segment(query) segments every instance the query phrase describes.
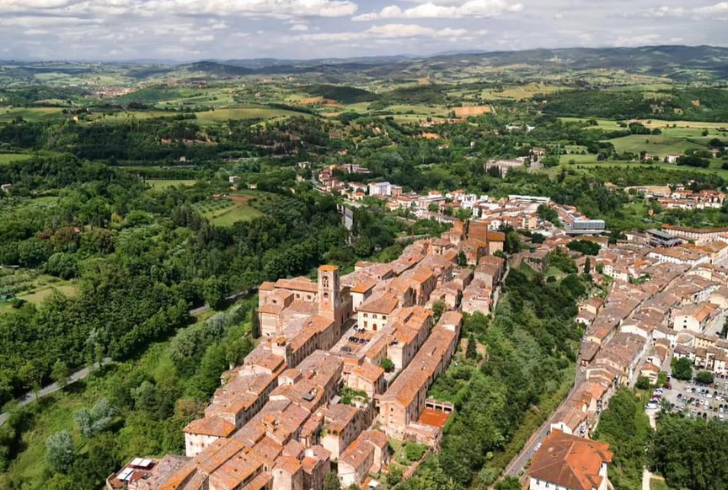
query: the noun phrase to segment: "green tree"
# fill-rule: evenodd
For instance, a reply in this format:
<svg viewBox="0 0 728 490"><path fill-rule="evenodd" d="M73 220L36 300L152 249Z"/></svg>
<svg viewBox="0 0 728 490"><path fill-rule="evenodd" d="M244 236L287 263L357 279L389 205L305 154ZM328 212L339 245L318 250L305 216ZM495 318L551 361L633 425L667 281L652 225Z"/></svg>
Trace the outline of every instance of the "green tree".
<svg viewBox="0 0 728 490"><path fill-rule="evenodd" d="M56 382L61 389L65 388L68 384L71 375L71 371L68 367L65 362L59 360L54 363L51 372L51 379Z"/></svg>
<svg viewBox="0 0 728 490"><path fill-rule="evenodd" d="M70 432L66 431L60 431L51 435L46 441L46 460L51 471L58 473L65 473L69 471L74 463L75 457L72 438Z"/></svg>
<svg viewBox="0 0 728 490"><path fill-rule="evenodd" d="M518 478L508 476L494 485L495 490L522 490L522 487Z"/></svg>
<svg viewBox="0 0 728 490"><path fill-rule="evenodd" d="M21 367L18 373L19 377L26 385L30 387L37 396L41 388L45 375L45 373L38 361L30 360Z"/></svg>
<svg viewBox="0 0 728 490"><path fill-rule="evenodd" d="M338 477L336 473L332 472L328 472L325 477L323 489L326 490L342 490L341 484Z"/></svg>
<svg viewBox="0 0 728 490"><path fill-rule="evenodd" d="M672 364L672 376L680 380L691 380L693 375L692 370L692 363L689 359L685 358L681 358L679 359L673 359Z"/></svg>
<svg viewBox="0 0 728 490"><path fill-rule="evenodd" d="M461 267L466 267L468 264L468 262L466 254L462 251L461 250L458 254L457 259L458 265Z"/></svg>
<svg viewBox="0 0 728 490"><path fill-rule="evenodd" d="M394 371L396 367L394 363L388 358L384 358L381 362L381 367L386 371L384 372L390 373Z"/></svg>
<svg viewBox="0 0 728 490"><path fill-rule="evenodd" d="M707 371L699 371L695 376L695 381L699 383L701 383L707 385L713 384L714 380L714 377L712 373Z"/></svg>
<svg viewBox="0 0 728 490"><path fill-rule="evenodd" d="M635 385L636 388L641 390L645 390L649 389L651 385L650 382L649 378L642 376L640 376L637 380L636 384Z"/></svg>
<svg viewBox="0 0 728 490"><path fill-rule="evenodd" d="M466 358L474 360L477 359L477 352L476 343L474 335L470 332L467 343L466 354Z"/></svg>
<svg viewBox="0 0 728 490"><path fill-rule="evenodd" d="M206 280L203 287L203 295L206 302L213 310L220 310L225 306L226 294L226 287L223 281L215 277L211 277Z"/></svg>
<svg viewBox="0 0 728 490"><path fill-rule="evenodd" d="M432 310L434 314L434 321L435 323L439 322L440 319L442 315L445 312L446 308L446 304L441 300L437 300L439 301L434 302L432 308Z"/></svg>
<svg viewBox="0 0 728 490"><path fill-rule="evenodd" d="M588 256L585 260L584 269L584 274L590 274L591 272L591 260Z"/></svg>

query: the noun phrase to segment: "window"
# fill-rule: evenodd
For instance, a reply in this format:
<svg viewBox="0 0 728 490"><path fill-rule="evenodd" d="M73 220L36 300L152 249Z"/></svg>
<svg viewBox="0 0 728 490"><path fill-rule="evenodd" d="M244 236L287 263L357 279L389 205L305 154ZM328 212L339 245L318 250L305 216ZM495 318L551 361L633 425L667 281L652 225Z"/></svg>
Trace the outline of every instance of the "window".
<svg viewBox="0 0 728 490"><path fill-rule="evenodd" d="M324 294L324 299L329 299L329 294L330 293L326 292Z"/></svg>
<svg viewBox="0 0 728 490"><path fill-rule="evenodd" d="M364 318L368 318L368 314L366 313L364 313L363 316Z"/></svg>
<svg viewBox="0 0 728 490"><path fill-rule="evenodd" d="M375 314L373 314L373 319L377 319L377 315Z"/></svg>

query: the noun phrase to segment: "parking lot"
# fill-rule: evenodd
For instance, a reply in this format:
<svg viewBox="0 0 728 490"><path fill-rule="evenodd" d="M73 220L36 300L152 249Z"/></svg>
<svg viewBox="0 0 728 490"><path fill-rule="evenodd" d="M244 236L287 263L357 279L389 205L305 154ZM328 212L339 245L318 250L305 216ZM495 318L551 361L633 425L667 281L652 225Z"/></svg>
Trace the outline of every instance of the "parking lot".
<svg viewBox="0 0 728 490"><path fill-rule="evenodd" d="M663 389L661 398L671 404L671 410L676 412L680 411L692 418L701 417L705 419L713 418L721 421L728 420L728 379L721 379L717 378L712 386L701 385L693 382L687 382L673 379L670 381L671 389Z"/></svg>

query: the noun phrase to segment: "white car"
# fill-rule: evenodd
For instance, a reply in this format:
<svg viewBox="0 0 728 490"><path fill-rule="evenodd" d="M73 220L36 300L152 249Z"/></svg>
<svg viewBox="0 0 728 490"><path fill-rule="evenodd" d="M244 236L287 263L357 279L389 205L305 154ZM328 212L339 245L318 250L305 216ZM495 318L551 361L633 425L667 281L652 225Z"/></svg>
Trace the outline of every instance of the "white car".
<svg viewBox="0 0 728 490"><path fill-rule="evenodd" d="M534 447L533 452L536 453L541 449L542 443L540 442Z"/></svg>

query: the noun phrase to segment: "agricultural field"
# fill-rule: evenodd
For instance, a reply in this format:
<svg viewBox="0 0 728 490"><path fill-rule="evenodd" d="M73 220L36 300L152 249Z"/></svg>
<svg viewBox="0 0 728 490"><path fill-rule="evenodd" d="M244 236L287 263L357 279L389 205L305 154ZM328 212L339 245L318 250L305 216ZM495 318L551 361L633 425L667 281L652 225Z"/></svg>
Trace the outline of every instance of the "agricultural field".
<svg viewBox="0 0 728 490"><path fill-rule="evenodd" d="M31 122L36 122L61 119L63 117L62 112L63 109L58 107L43 107L21 108L9 108L0 108L0 123L9 123L18 118L21 118L26 121Z"/></svg>
<svg viewBox="0 0 728 490"><path fill-rule="evenodd" d="M709 140L709 137L689 138L668 136L662 135L658 136L650 135L632 135L606 141L612 143L617 151L621 153L628 152L638 154L642 151L646 151L648 154L663 157L670 154L682 154L691 149L705 149Z"/></svg>
<svg viewBox="0 0 728 490"><path fill-rule="evenodd" d="M252 220L264 214L250 204L257 198L249 193L241 193L218 199L211 199L195 204L195 209L204 217L209 220L212 225L225 227L231 226L237 222Z"/></svg>
<svg viewBox="0 0 728 490"><path fill-rule="evenodd" d="M194 185L196 181L192 180L148 180L146 183L154 189L164 189L176 186L190 187Z"/></svg>
<svg viewBox="0 0 728 490"><path fill-rule="evenodd" d="M248 108L229 108L217 109L213 111L200 112L196 113L197 118L202 122L212 122L232 120L269 119L286 117L303 116L307 114L282 109L262 107L250 107Z"/></svg>
<svg viewBox="0 0 728 490"><path fill-rule="evenodd" d="M39 306L44 300L56 292L69 296L75 295L77 291L76 287L71 281L64 281L54 277L41 274L33 270L22 270L0 269L0 313L6 309L9 308L13 299L22 300Z"/></svg>
<svg viewBox="0 0 728 490"><path fill-rule="evenodd" d="M4 153L0 153L0 165L11 162L18 161L26 160L32 158L32 154L20 154Z"/></svg>
<svg viewBox="0 0 728 490"><path fill-rule="evenodd" d="M501 89L484 89L480 95L483 100L494 100L505 99L526 100L540 94L549 94L558 92L569 88L564 86L540 83L530 83L532 84L506 86Z"/></svg>

